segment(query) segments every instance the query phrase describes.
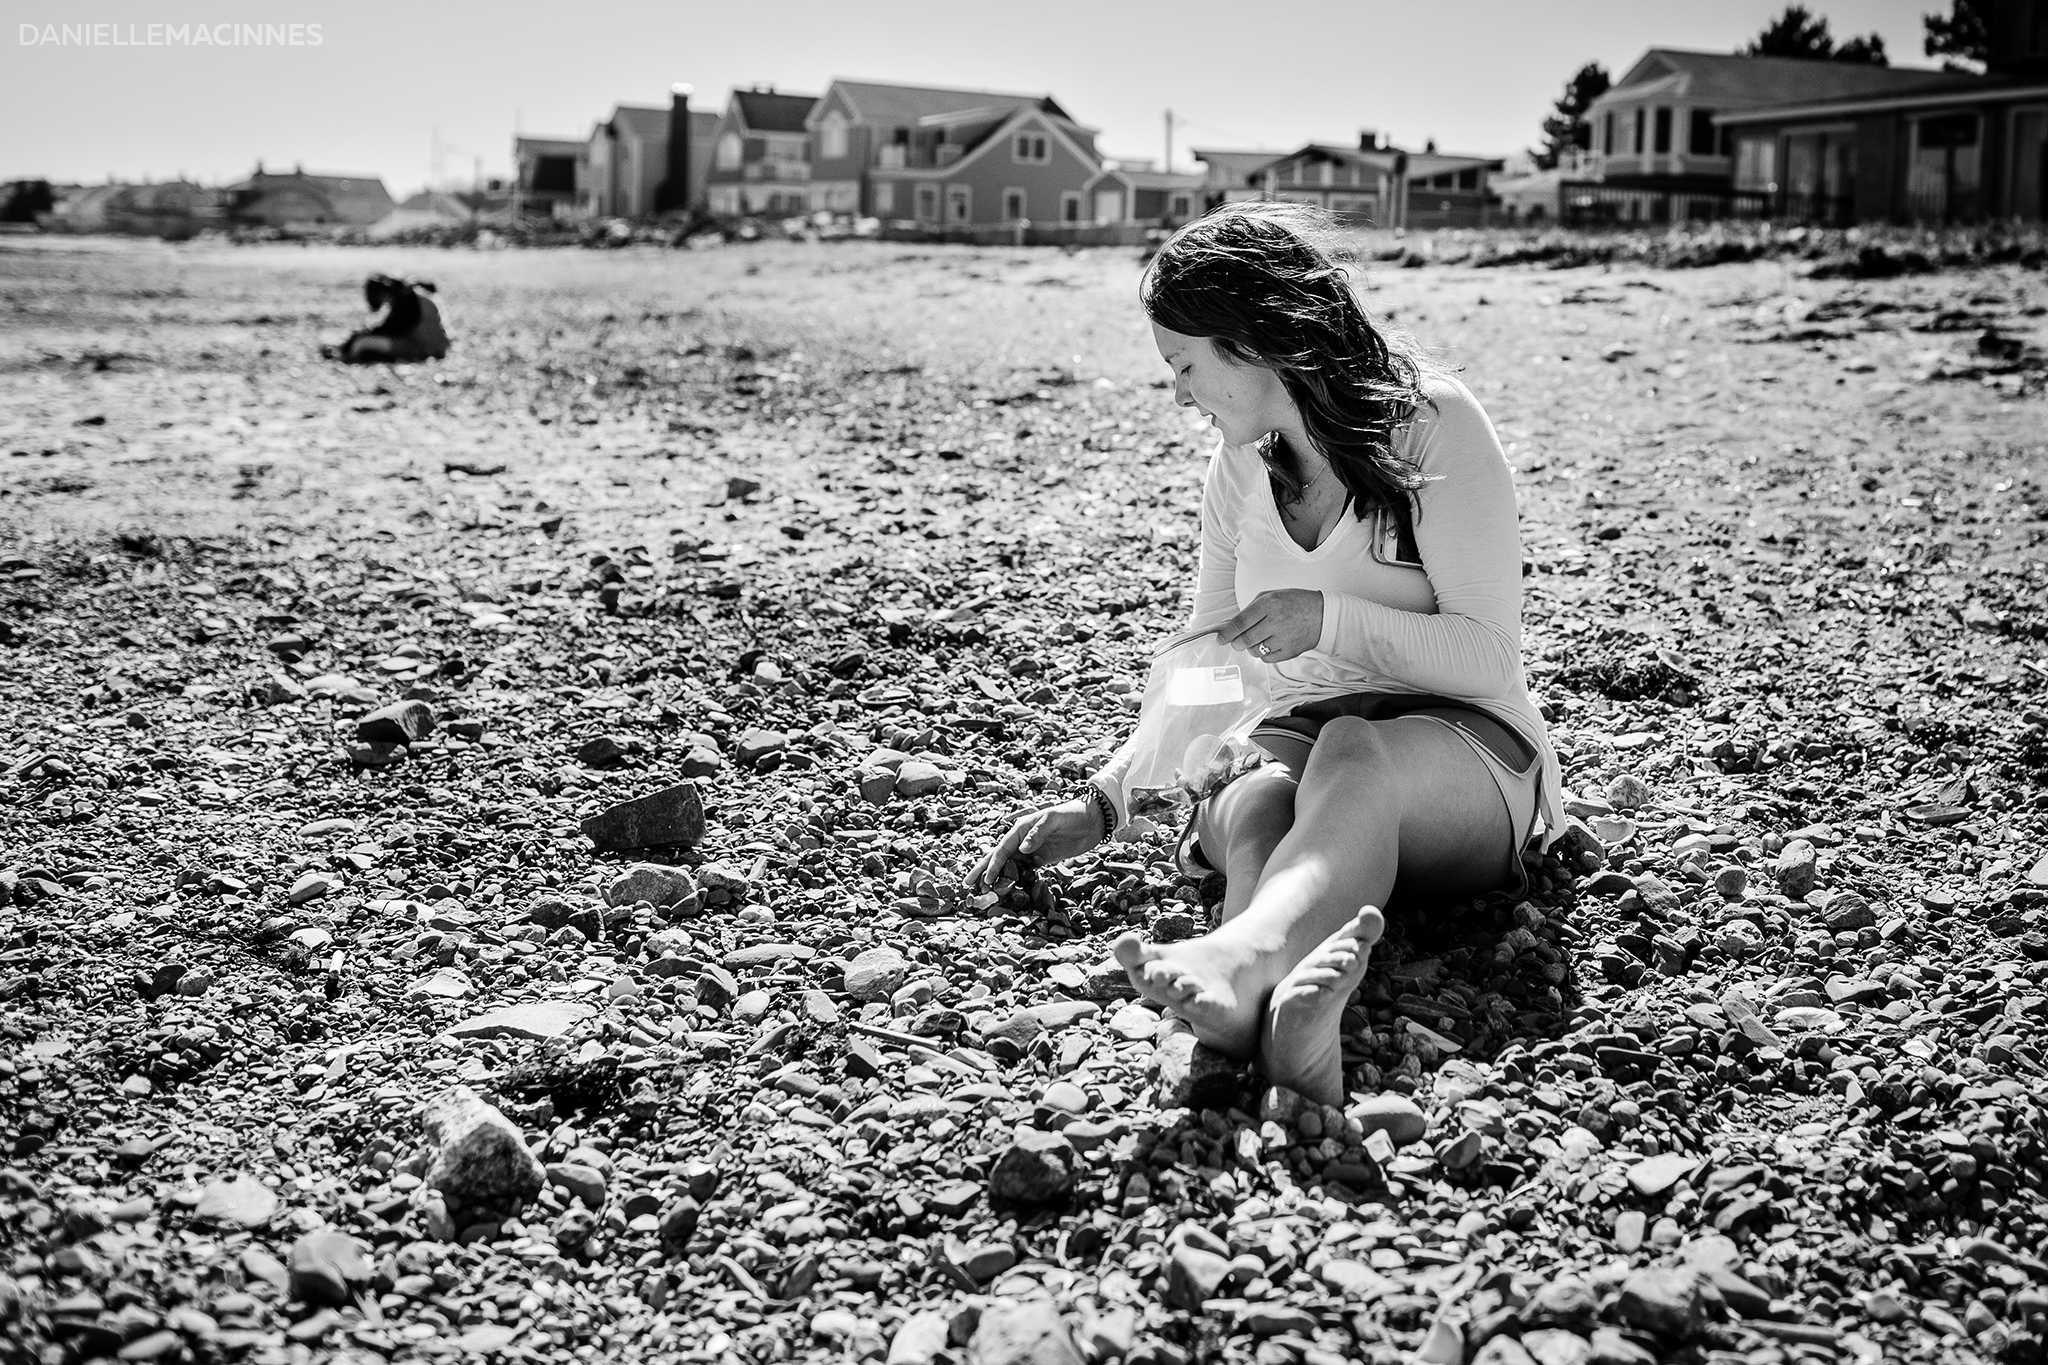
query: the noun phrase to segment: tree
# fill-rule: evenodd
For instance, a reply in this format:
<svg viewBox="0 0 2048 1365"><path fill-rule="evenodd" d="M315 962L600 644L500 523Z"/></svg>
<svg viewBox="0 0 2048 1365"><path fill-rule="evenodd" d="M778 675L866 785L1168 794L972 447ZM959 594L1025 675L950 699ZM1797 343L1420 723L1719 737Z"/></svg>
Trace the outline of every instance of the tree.
<svg viewBox="0 0 2048 1365"><path fill-rule="evenodd" d="M1862 37L1852 38L1838 45L1831 56L1833 61L1848 63L1858 63L1876 66L1889 66L1883 38L1880 34L1874 32Z"/></svg>
<svg viewBox="0 0 2048 1365"><path fill-rule="evenodd" d="M1743 50L1743 55L1787 57L1814 60L1827 60L1883 66L1888 64L1882 37L1876 33L1848 40L1838 46L1830 32L1828 20L1809 11L1803 4L1791 4Z"/></svg>
<svg viewBox="0 0 2048 1365"><path fill-rule="evenodd" d="M0 186L0 222L34 222L39 214L50 212L54 206L54 196L48 181L16 181L9 185Z"/></svg>
<svg viewBox="0 0 2048 1365"><path fill-rule="evenodd" d="M1611 88L1611 79L1605 68L1596 61L1582 67L1567 83L1564 92L1542 124L1544 145L1537 155L1537 164L1544 169L1554 168L1568 149L1591 147L1590 126L1586 121L1586 114L1594 100Z"/></svg>
<svg viewBox="0 0 2048 1365"><path fill-rule="evenodd" d="M1924 52L1928 57L1944 57L1944 65L1950 69L1981 69L1989 57L1989 34L1987 22L1988 0L1952 0L1951 13L1946 17L1936 14L1922 15L1925 31Z"/></svg>

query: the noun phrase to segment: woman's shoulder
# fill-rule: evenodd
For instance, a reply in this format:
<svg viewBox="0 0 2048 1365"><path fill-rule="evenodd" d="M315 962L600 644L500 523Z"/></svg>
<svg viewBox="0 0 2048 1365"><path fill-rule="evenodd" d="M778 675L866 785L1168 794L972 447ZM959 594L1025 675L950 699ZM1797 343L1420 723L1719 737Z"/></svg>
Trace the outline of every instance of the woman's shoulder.
<svg viewBox="0 0 2048 1365"><path fill-rule="evenodd" d="M1424 374L1418 387L1423 401L1417 412L1417 421L1453 422L1475 418L1486 420L1485 409L1466 385L1454 374L1438 371Z"/></svg>
<svg viewBox="0 0 2048 1365"><path fill-rule="evenodd" d="M1498 439L1486 411L1467 386L1453 375L1439 373L1425 376L1420 388L1422 399L1406 431L1412 453L1424 459L1472 447L1490 450L1498 449Z"/></svg>

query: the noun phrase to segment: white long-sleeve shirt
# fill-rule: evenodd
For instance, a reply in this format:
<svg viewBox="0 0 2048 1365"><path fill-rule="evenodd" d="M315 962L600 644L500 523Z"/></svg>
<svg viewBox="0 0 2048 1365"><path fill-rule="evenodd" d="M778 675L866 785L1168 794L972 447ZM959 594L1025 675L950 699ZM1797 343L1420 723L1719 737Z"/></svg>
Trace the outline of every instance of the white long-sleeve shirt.
<svg viewBox="0 0 2048 1365"><path fill-rule="evenodd" d="M1541 758L1539 805L1546 847L1564 826L1560 773L1541 716L1528 693L1521 657L1521 551L1512 473L1491 422L1464 384L1445 376L1425 383L1426 402L1394 439L1428 480L1416 496L1413 532L1421 567L1398 563L1392 516L1371 512L1362 521L1348 508L1319 545L1306 551L1289 536L1275 503L1267 471L1256 447L1220 445L1211 460L1202 497L1200 563L1189 630L1214 630L1265 591L1290 588L1322 592L1323 628L1315 649L1275 666L1274 713L1343 694L1366 691L1436 695L1475 706L1524 737ZM1125 820L1120 755L1095 778Z"/></svg>

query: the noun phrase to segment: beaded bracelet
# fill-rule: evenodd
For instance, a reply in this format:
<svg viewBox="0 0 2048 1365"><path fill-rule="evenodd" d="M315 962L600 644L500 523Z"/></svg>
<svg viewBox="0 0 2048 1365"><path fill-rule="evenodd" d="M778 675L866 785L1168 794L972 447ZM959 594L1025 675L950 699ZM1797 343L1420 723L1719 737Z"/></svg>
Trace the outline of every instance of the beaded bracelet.
<svg viewBox="0 0 2048 1365"><path fill-rule="evenodd" d="M1089 801L1103 816L1103 838L1107 839L1114 831L1116 824L1116 811L1113 803L1105 792L1093 783L1089 783L1083 788L1082 799Z"/></svg>

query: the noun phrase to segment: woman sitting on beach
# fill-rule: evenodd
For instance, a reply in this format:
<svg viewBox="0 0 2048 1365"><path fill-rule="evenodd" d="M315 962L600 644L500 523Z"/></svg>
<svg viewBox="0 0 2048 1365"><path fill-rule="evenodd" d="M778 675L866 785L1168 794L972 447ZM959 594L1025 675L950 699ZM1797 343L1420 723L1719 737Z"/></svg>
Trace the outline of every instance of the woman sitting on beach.
<svg viewBox="0 0 2048 1365"><path fill-rule="evenodd" d="M353 334L334 352L337 358L349 364L396 363L445 358L449 345L434 297L435 285L424 281L410 281L379 274L367 278L364 292L369 309L385 311L372 325Z"/></svg>
<svg viewBox="0 0 2048 1365"><path fill-rule="evenodd" d="M1278 202L1231 204L1179 230L1149 266L1140 295L1181 406L1196 408L1221 435L1202 492L1199 574L1190 625L1275 666L1275 710L1252 737L1272 758L1198 804L1181 837L1179 864L1191 875L1218 870L1228 879L1219 929L1188 941L1157 944L1127 933L1114 948L1138 993L1184 1018L1201 1041L1237 1059L1259 1056L1268 1079L1326 1104L1344 1101L1339 1019L1383 929L1381 909L1397 885L1448 901L1522 883L1521 851L1544 831L1563 829L1557 765L1525 681L1520 653L1521 557L1512 473L1489 420L1467 388L1368 319L1344 263L1321 245L1329 223L1315 211ZM988 886L1012 859L1052 863L1090 849L1128 822L1115 763L1073 799L1023 814L973 873Z"/></svg>

